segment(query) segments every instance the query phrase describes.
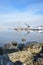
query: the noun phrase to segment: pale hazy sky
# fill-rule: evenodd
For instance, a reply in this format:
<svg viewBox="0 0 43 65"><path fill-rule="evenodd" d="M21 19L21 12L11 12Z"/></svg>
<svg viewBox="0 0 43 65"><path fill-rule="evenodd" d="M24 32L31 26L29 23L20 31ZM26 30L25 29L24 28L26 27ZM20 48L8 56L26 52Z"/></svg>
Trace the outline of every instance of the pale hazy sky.
<svg viewBox="0 0 43 65"><path fill-rule="evenodd" d="M25 25L25 23L26 23L32 26L43 25L43 0L0 0L0 26L7 27L12 27Z"/></svg>

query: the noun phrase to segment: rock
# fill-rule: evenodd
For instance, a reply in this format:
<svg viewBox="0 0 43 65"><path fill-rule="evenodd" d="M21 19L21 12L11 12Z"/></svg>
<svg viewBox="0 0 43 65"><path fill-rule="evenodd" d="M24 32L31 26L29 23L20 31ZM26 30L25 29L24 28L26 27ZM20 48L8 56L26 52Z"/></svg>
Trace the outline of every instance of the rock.
<svg viewBox="0 0 43 65"><path fill-rule="evenodd" d="M26 39L24 38L22 38L22 42L26 41Z"/></svg>
<svg viewBox="0 0 43 65"><path fill-rule="evenodd" d="M12 41L11 43L13 46L17 46L17 42L16 41Z"/></svg>
<svg viewBox="0 0 43 65"><path fill-rule="evenodd" d="M13 63L11 62L6 54L2 55L0 57L0 65L13 65Z"/></svg>
<svg viewBox="0 0 43 65"><path fill-rule="evenodd" d="M13 46L12 44L8 43L9 44L5 44L3 48L3 53L6 54L13 53L18 51L20 50L16 47L18 46Z"/></svg>
<svg viewBox="0 0 43 65"><path fill-rule="evenodd" d="M16 41L12 41L12 42L5 44L3 48L6 49L17 48L17 42Z"/></svg>
<svg viewBox="0 0 43 65"><path fill-rule="evenodd" d="M3 53L3 49L4 48L0 47L0 55L4 54Z"/></svg>
<svg viewBox="0 0 43 65"><path fill-rule="evenodd" d="M3 48L1 46L0 49L0 65L43 65L43 49L42 44L40 47L40 44L30 44L26 46L23 44L19 44L18 46L14 44L15 45L11 44L5 44ZM3 51L4 53L2 56ZM5 55L5 53L6 53L6 54Z"/></svg>
<svg viewBox="0 0 43 65"><path fill-rule="evenodd" d="M13 62L19 61L23 63L24 64L28 63L29 64L32 62L33 58L32 57L32 53L29 51L20 51L18 52L13 53L9 54L8 55L9 59Z"/></svg>
<svg viewBox="0 0 43 65"><path fill-rule="evenodd" d="M12 65L23 65L23 63L19 61L17 61Z"/></svg>
<svg viewBox="0 0 43 65"><path fill-rule="evenodd" d="M42 47L40 45L36 44L37 45L33 45L32 49L31 47L31 52L34 53L39 53L41 51Z"/></svg>
<svg viewBox="0 0 43 65"><path fill-rule="evenodd" d="M12 47L10 43L6 44L3 46L3 49L8 49Z"/></svg>
<svg viewBox="0 0 43 65"><path fill-rule="evenodd" d="M39 53L41 51L42 47L41 48L40 44L30 44L26 46L23 50L30 50L32 54L33 53Z"/></svg>
<svg viewBox="0 0 43 65"><path fill-rule="evenodd" d="M18 44L17 48L20 50L23 50L25 47L25 45L21 43L22 44Z"/></svg>
<svg viewBox="0 0 43 65"><path fill-rule="evenodd" d="M38 58L38 61L40 65L43 65L43 58Z"/></svg>

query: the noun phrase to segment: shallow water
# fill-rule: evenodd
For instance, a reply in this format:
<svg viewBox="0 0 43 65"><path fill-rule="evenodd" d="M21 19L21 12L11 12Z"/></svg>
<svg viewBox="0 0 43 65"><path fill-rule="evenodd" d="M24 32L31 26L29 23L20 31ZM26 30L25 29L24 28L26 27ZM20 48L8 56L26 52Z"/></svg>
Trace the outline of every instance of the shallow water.
<svg viewBox="0 0 43 65"><path fill-rule="evenodd" d="M22 43L21 39L24 38L27 40L25 42L37 41L38 42L43 42L43 33L35 32L30 31L28 34L26 31L21 31L23 32L19 31L20 32L9 30L11 31L7 30L3 30L5 31L0 31L0 46L3 46L6 42L17 41L18 43Z"/></svg>

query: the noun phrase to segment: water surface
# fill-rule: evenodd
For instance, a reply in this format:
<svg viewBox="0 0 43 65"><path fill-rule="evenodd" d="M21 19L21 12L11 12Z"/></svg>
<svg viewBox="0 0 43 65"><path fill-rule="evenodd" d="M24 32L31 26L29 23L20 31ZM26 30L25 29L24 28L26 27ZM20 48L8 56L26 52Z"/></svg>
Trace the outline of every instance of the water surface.
<svg viewBox="0 0 43 65"><path fill-rule="evenodd" d="M17 41L18 43L22 43L21 39L24 38L27 40L25 42L37 41L38 42L43 42L43 33L35 32L31 32L30 30L30 33L25 32L27 31L24 31L20 32L22 31L19 32L11 30L3 30L5 31L0 31L0 46L3 46L6 42Z"/></svg>

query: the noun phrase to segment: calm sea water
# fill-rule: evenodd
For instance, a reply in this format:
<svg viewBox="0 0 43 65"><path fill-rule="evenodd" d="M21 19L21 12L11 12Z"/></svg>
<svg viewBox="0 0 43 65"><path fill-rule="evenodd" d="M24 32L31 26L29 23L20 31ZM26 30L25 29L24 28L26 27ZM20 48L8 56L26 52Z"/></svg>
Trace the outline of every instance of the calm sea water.
<svg viewBox="0 0 43 65"><path fill-rule="evenodd" d="M22 43L21 39L24 38L27 40L24 42L29 42L34 41L39 42L43 42L43 33L35 32L31 32L30 30L30 33L28 33L25 31L20 32L9 30L11 31L7 30L3 30L5 31L0 31L0 46L3 46L6 42L17 41L18 43Z"/></svg>

